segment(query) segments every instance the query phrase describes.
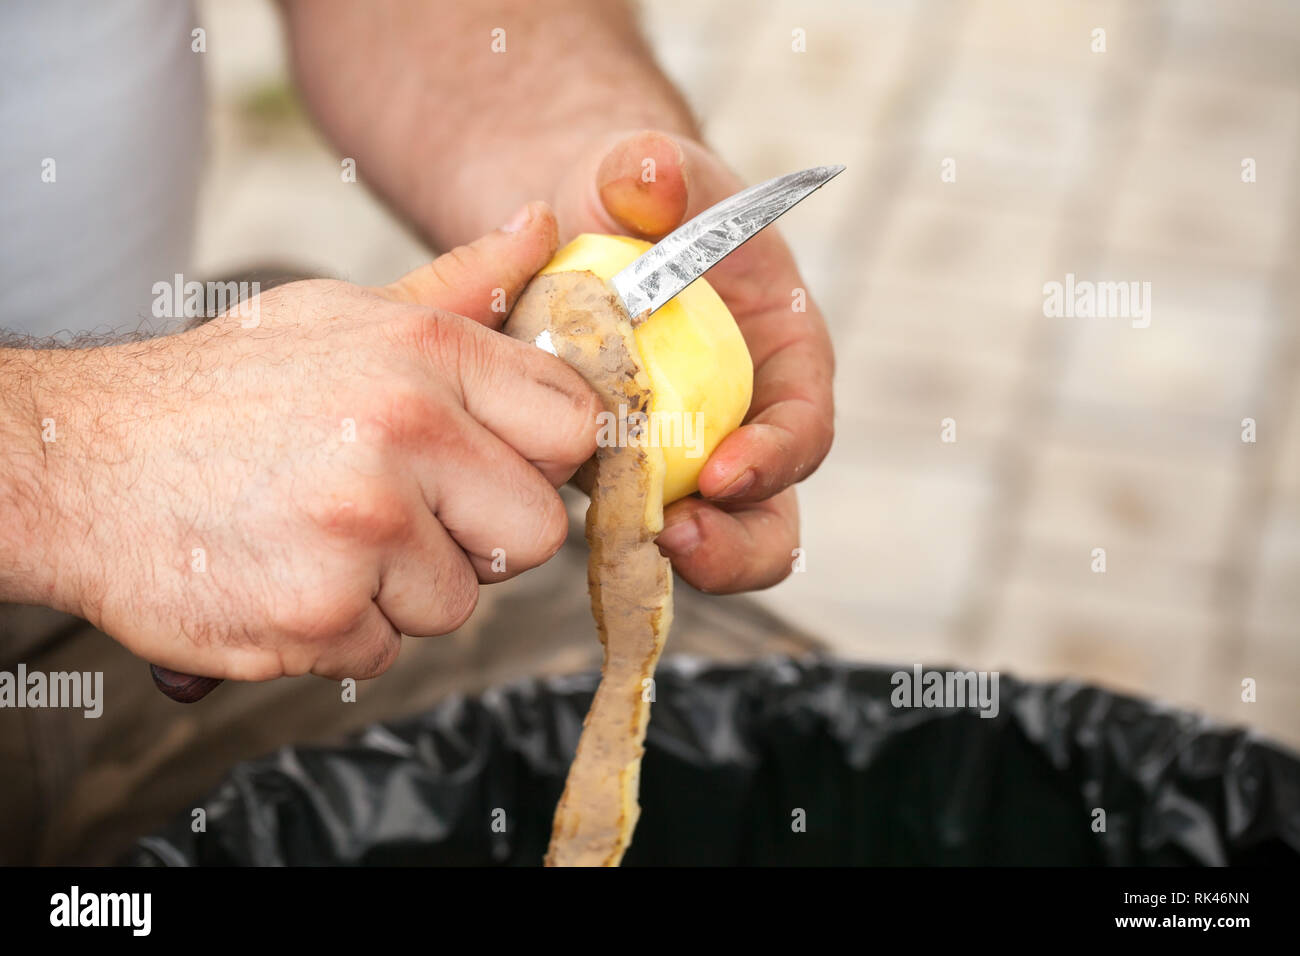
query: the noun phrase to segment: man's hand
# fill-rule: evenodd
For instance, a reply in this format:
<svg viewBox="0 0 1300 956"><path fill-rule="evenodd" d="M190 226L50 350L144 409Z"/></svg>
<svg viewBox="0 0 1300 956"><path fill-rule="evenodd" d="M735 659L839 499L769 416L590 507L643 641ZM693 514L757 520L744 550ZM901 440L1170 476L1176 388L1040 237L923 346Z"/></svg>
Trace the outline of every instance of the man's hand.
<svg viewBox="0 0 1300 956"><path fill-rule="evenodd" d="M298 282L262 293L247 312L232 311L191 332L154 341L78 351L3 351L6 375L22 362L31 391L29 461L45 457L37 479L24 483L30 591L10 596L82 614L140 656L165 668L206 676L254 681L309 672L333 678L375 676L394 661L402 634L431 635L453 631L472 613L480 581L498 581L546 561L564 542L568 518L556 490L595 449L599 400L576 373L553 356L495 332L527 280L553 255L557 231L550 211L541 202L523 210L512 231L496 231L379 290L336 281ZM41 421L53 422L52 442L39 443Z"/></svg>
<svg viewBox="0 0 1300 956"><path fill-rule="evenodd" d="M659 545L685 580L706 591L731 592L768 587L789 575L798 538L798 515L793 484L812 473L828 452L833 435L832 350L823 319L811 297L806 297L806 311L794 312L794 290L805 288L790 252L774 228L766 229L709 272L706 278L730 308L746 340L755 366L754 398L745 424L718 447L700 473L700 498L686 498L668 507ZM559 187L555 202L563 239L581 232L621 233L654 240L744 186L709 150L688 138L650 131L612 135L597 141ZM647 169L654 169L653 182L643 181Z"/></svg>
<svg viewBox="0 0 1300 956"><path fill-rule="evenodd" d="M627 0L373 0L283 0L296 77L308 106L343 155L355 158L359 175L434 244L445 247L477 234L519 203L538 196L553 197L563 240L580 231L622 232L654 239L743 186L721 161L697 142L698 130L684 100L654 63ZM700 476L703 497L674 503L659 542L685 580L707 591L732 592L769 586L789 574L798 532L793 483L812 473L829 449L832 431L832 354L824 322L810 298L805 312L792 311L792 293L803 285L787 247L770 227L712 270L707 277L731 308L747 340L756 368L755 395L748 423L719 447ZM641 184L642 160L656 159L656 182ZM647 128L664 131L660 136L617 132Z"/></svg>

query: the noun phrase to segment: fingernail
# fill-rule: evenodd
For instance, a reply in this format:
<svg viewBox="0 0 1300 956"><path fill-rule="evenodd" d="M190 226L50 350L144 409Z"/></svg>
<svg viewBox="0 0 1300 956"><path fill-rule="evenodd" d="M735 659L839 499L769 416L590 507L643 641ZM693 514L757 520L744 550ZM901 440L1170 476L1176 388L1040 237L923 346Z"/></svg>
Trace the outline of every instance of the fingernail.
<svg viewBox="0 0 1300 956"><path fill-rule="evenodd" d="M667 551L676 556L687 556L696 548L700 541L700 531L697 523L691 516L677 521L667 526L655 541L662 550Z"/></svg>
<svg viewBox="0 0 1300 956"><path fill-rule="evenodd" d="M756 472L751 468L745 471L719 492L711 497L717 499L736 497L745 493L753 486L756 480Z"/></svg>
<svg viewBox="0 0 1300 956"><path fill-rule="evenodd" d="M516 211L506 222L501 228L501 231L507 233L515 233L524 229L533 217L533 211L532 204L528 203Z"/></svg>

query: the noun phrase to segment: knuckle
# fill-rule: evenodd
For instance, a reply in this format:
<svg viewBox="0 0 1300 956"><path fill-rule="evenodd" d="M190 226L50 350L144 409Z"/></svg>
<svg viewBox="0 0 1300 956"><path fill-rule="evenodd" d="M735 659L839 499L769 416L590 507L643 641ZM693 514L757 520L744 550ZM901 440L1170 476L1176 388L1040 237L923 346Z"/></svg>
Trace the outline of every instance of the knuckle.
<svg viewBox="0 0 1300 956"><path fill-rule="evenodd" d="M278 676L289 677L297 677L313 672L318 655L316 648L299 644L294 646L280 648L278 655Z"/></svg>
<svg viewBox="0 0 1300 956"><path fill-rule="evenodd" d="M474 274L478 264L477 252L470 246L460 245L441 255L431 263L431 271L444 287L455 290L462 283L465 276Z"/></svg>
<svg viewBox="0 0 1300 956"><path fill-rule="evenodd" d="M332 641L355 630L367 608L325 593L314 593L306 595L290 607L282 609L274 618L274 629L281 639L281 652L286 674L308 673L314 660L306 660L311 653Z"/></svg>
<svg viewBox="0 0 1300 956"><path fill-rule="evenodd" d="M369 679L382 675L395 663L400 653L401 647L400 637L390 634L384 634L369 644L357 655L358 662L352 675L358 679Z"/></svg>
<svg viewBox="0 0 1300 956"><path fill-rule="evenodd" d="M468 387L495 381L499 383L515 377L512 372L523 371L512 366L512 349L519 344L456 313L433 309L417 308L406 321L406 340L430 363L439 369L444 379L463 397Z"/></svg>
<svg viewBox="0 0 1300 956"><path fill-rule="evenodd" d="M834 432L833 415L830 414L818 421L814 427L814 435L811 459L809 465L809 471L819 467L829 453L833 444Z"/></svg>
<svg viewBox="0 0 1300 956"><path fill-rule="evenodd" d="M560 400L547 405L547 427L538 435L542 440L540 458L552 464L576 468L596 452L599 416L605 407L595 392L573 372L572 379L558 384L551 375L539 375L534 378L536 382L561 393Z"/></svg>
<svg viewBox="0 0 1300 956"><path fill-rule="evenodd" d="M227 665L225 679L240 682L254 683L269 681L286 675L282 656L269 650L262 654L251 656L241 656Z"/></svg>
<svg viewBox="0 0 1300 956"><path fill-rule="evenodd" d="M568 512L560 495L540 474L531 469L512 484L511 497L517 504L508 524L501 524L501 533L514 542L514 547L510 550L513 562L519 570L530 569L546 562L558 552L567 539L569 524Z"/></svg>
<svg viewBox="0 0 1300 956"><path fill-rule="evenodd" d="M769 564L756 579L753 585L746 589L753 590L766 589L780 583L790 576L793 570L791 561L786 557L788 550L784 552L777 552L772 556L773 560Z"/></svg>
<svg viewBox="0 0 1300 956"><path fill-rule="evenodd" d="M460 575L457 581L447 587L443 595L442 611L433 634L445 634L457 630L466 623L476 608L479 597L479 587L476 578L471 571L466 575Z"/></svg>
<svg viewBox="0 0 1300 956"><path fill-rule="evenodd" d="M544 409L545 429L538 432L545 460L555 464L579 465L593 454L596 448L599 416L605 409L600 397L577 372L562 360L533 346L503 338L510 349L497 360L510 363L511 378L519 381L518 396L541 401L540 408Z"/></svg>
<svg viewBox="0 0 1300 956"><path fill-rule="evenodd" d="M596 452L598 415L605 409L598 395L589 388L585 387L574 398L572 405L572 413L564 430L565 436L560 451L564 456L564 463L578 465L590 458Z"/></svg>
<svg viewBox="0 0 1300 956"><path fill-rule="evenodd" d="M716 594L732 594L745 589L742 584L743 570L733 561L725 562L709 561L707 553L702 555L698 551L691 557L697 559L688 579L697 589L705 593Z"/></svg>
<svg viewBox="0 0 1300 956"><path fill-rule="evenodd" d="M366 545L380 545L392 543L405 537L411 524L407 503L396 490L384 484L371 484L357 491L332 495L315 507L312 516L314 522L328 537Z"/></svg>
<svg viewBox="0 0 1300 956"><path fill-rule="evenodd" d="M376 430L376 445L381 450L407 450L425 447L448 427L448 414L442 403L435 401L427 388L421 389L417 384L404 382L391 386L370 400L370 408L366 419Z"/></svg>
<svg viewBox="0 0 1300 956"><path fill-rule="evenodd" d="M413 348L429 359L453 367L458 364L466 336L466 321L452 313L428 307L413 306L403 311L397 322L397 333L402 344Z"/></svg>
<svg viewBox="0 0 1300 956"><path fill-rule="evenodd" d="M548 487L549 494L543 508L539 510L539 524L537 544L538 564L544 563L556 554L566 541L569 527L568 512L560 496Z"/></svg>
<svg viewBox="0 0 1300 956"><path fill-rule="evenodd" d="M792 536L787 544L774 542L763 546L762 553L752 553L742 558L737 556L734 549L721 542L704 541L677 569L683 578L699 591L712 594L732 594L769 588L786 579L792 572L792 562L786 557L797 544Z"/></svg>

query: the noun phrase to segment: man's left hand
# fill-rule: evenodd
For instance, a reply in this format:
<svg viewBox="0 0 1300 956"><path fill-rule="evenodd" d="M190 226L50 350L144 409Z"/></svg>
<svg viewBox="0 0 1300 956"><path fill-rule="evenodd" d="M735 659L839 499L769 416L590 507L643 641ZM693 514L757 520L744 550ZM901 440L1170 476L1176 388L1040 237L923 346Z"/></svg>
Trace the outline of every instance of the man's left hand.
<svg viewBox="0 0 1300 956"><path fill-rule="evenodd" d="M700 494L673 503L665 510L665 528L657 542L682 577L702 591L728 593L769 587L789 575L798 541L798 509L793 485L813 472L827 454L833 437L833 354L824 319L805 289L790 250L774 228L768 228L713 268L706 278L728 305L744 336L755 366L754 397L744 425L718 445L699 476ZM744 184L707 147L687 138L649 130L607 137L594 145L559 187L553 199L563 241L583 232L626 234L654 241L710 206L742 189ZM801 299L807 311L794 311Z"/></svg>

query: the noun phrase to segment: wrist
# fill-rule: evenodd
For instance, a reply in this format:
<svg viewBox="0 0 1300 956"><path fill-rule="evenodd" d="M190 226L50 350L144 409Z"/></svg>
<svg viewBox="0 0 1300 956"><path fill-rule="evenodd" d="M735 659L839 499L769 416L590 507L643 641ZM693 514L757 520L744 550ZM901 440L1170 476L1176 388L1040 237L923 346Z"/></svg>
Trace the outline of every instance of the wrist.
<svg viewBox="0 0 1300 956"><path fill-rule="evenodd" d="M6 394L0 406L0 455L0 600L48 607L88 617L96 591L87 573L90 567L84 553L93 533L91 501L106 457L101 446L110 443L105 424L114 418L110 383L114 378L103 369L108 349L55 349L0 349L0 374Z"/></svg>
<svg viewBox="0 0 1300 956"><path fill-rule="evenodd" d="M0 348L0 479L0 601L51 606L59 602L55 596L56 582L46 558L49 530L50 486L41 418L36 409L35 384L49 366L49 353L36 349Z"/></svg>

